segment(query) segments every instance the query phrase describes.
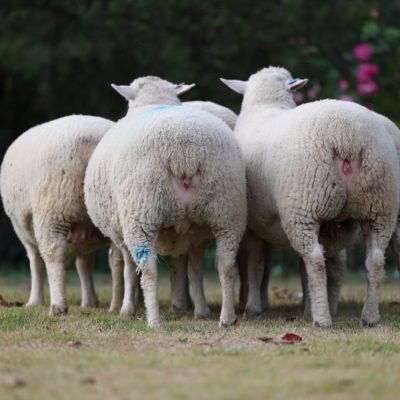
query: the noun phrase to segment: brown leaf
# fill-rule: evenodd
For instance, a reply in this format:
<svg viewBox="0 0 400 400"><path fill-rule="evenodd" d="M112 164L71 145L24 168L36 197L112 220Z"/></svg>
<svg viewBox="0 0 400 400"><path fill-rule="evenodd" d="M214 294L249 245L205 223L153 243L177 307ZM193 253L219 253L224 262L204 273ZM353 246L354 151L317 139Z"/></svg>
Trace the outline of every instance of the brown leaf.
<svg viewBox="0 0 400 400"><path fill-rule="evenodd" d="M26 383L22 378L15 376L9 376L4 382L4 387L11 388L13 388L22 387L26 385Z"/></svg>
<svg viewBox="0 0 400 400"><path fill-rule="evenodd" d="M69 341L68 344L68 346L76 348L78 348L82 346L82 343L79 341Z"/></svg>
<svg viewBox="0 0 400 400"><path fill-rule="evenodd" d="M84 384L88 384L92 385L96 383L96 379L93 377L89 376L84 378L80 381Z"/></svg>
<svg viewBox="0 0 400 400"><path fill-rule="evenodd" d="M21 307L25 304L24 303L15 301L14 302L10 302L6 301L0 294L0 306L3 307Z"/></svg>

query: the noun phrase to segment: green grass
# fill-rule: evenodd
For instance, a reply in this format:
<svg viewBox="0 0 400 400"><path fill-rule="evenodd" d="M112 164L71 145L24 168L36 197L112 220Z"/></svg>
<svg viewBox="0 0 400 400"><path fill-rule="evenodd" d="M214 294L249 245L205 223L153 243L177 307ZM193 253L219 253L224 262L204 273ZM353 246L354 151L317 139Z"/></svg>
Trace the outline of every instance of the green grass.
<svg viewBox="0 0 400 400"><path fill-rule="evenodd" d="M213 312L211 320L195 321L189 313L173 314L169 309L169 287L167 278L163 278L160 289L162 313L167 322L164 332L153 332L147 328L143 309L135 318L130 319L108 314L107 307L110 297L109 276L97 276L97 286L102 308L95 310L83 310L79 308L79 287L74 278L68 287L70 310L68 317L48 318L47 307L27 309L23 308L0 308L0 399L124 399L269 399L398 399L400 379L400 281L389 281L384 284L381 312L383 321L375 328L361 328L359 322L366 285L363 281L352 278L345 284L339 310L332 329L324 330L313 328L310 322L302 318L300 306L289 301L272 299L272 309L260 318L252 321L239 320L237 326L223 330L218 329L218 317L220 306L220 291L218 282L212 274L206 278L206 293ZM0 284L0 294L7 300L26 301L28 296L27 276L3 277ZM293 345L278 346L257 340L261 336L280 336L287 332L293 332L303 336L303 342ZM298 291L300 286L297 278L287 280L275 280L271 285ZM287 317L297 317L289 323Z"/></svg>

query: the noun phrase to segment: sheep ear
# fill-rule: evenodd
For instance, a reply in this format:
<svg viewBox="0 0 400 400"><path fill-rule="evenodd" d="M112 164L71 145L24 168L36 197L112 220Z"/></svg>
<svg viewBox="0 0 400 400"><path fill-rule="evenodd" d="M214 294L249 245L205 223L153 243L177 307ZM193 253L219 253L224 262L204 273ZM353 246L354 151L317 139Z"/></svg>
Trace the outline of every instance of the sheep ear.
<svg viewBox="0 0 400 400"><path fill-rule="evenodd" d="M294 92L306 85L308 83L308 79L290 78L287 82L287 87L289 91Z"/></svg>
<svg viewBox="0 0 400 400"><path fill-rule="evenodd" d="M219 79L227 86L234 91L238 93L243 95L245 92L247 88L247 81L237 80L229 80L221 78Z"/></svg>
<svg viewBox="0 0 400 400"><path fill-rule="evenodd" d="M115 90L122 96L127 100L133 100L137 94L135 89L133 87L126 85L119 85L111 84L111 87Z"/></svg>
<svg viewBox="0 0 400 400"><path fill-rule="evenodd" d="M181 83L175 86L176 95L178 96L188 91L196 85L194 84L187 84Z"/></svg>

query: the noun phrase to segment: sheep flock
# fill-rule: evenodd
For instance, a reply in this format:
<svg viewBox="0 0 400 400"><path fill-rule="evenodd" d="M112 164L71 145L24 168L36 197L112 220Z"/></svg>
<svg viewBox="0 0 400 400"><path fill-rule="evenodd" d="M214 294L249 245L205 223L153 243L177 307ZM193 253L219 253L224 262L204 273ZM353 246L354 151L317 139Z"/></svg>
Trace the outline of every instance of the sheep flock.
<svg viewBox="0 0 400 400"><path fill-rule="evenodd" d="M307 83L307 79L294 78L285 68L267 67L251 75L247 81L220 79L227 86L244 97L239 115L220 105L207 101L181 102L180 97L195 85L175 84L154 76L137 77L130 85L111 85L129 103L126 115L117 122L94 116L74 115L63 117L32 128L18 137L7 150L1 165L0 188L4 209L28 256L31 274L31 291L26 307L44 305L44 282L47 274L50 291L50 315L68 314L65 270L75 263L81 284L81 307L98 307L93 279L94 255L99 248L109 247L109 265L112 277L112 298L109 311L134 316L139 302L144 301L148 326L156 330L164 326L159 310L157 261L159 256L170 256L171 309L188 310L193 305L195 318L208 318L210 313L203 287L203 254L206 246L215 242L217 268L221 285L222 301L219 325L225 327L236 323L235 282L240 279L240 303L246 320L268 309L268 281L272 249L291 250L299 255L305 313L316 327L329 328L337 311L346 260L346 249L361 239L364 245L367 287L360 323L371 327L380 321L379 305L386 250L389 244L400 254L400 129L387 118L355 103L327 99L296 106L292 94Z"/></svg>

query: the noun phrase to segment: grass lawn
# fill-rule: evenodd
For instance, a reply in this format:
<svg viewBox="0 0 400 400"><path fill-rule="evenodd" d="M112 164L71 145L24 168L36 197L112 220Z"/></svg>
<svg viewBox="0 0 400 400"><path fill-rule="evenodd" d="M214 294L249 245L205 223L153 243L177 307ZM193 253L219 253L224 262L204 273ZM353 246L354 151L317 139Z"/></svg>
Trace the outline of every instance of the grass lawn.
<svg viewBox="0 0 400 400"><path fill-rule="evenodd" d="M276 286L271 310L255 321L239 321L235 327L223 330L218 329L218 318L220 306L220 288L215 276L211 275L206 278L206 291L213 313L211 321L195 321L189 312L177 315L169 311L169 286L167 278L162 279L160 294L163 316L167 322L164 332L154 332L147 329L143 309L136 318L124 319L106 312L110 298L109 276L97 276L97 286L102 308L95 310L82 310L78 307L80 291L76 281L70 283L68 289L70 304L69 316L63 317L47 317L48 307L30 309L0 307L0 399L69 399L266 399L397 399L400 395L400 281L387 281L384 286L381 310L382 320L379 326L374 328L361 328L359 322L366 285L364 281L348 279L343 289L339 312L331 330L314 329L310 322L302 318L301 307L292 301L279 298L286 287L292 293L300 290L298 279L274 280L271 286ZM3 276L0 280L0 294L8 301L26 301L28 297L28 277ZM259 336L281 336L289 331L303 336L303 341L292 345L277 345L260 341Z"/></svg>

